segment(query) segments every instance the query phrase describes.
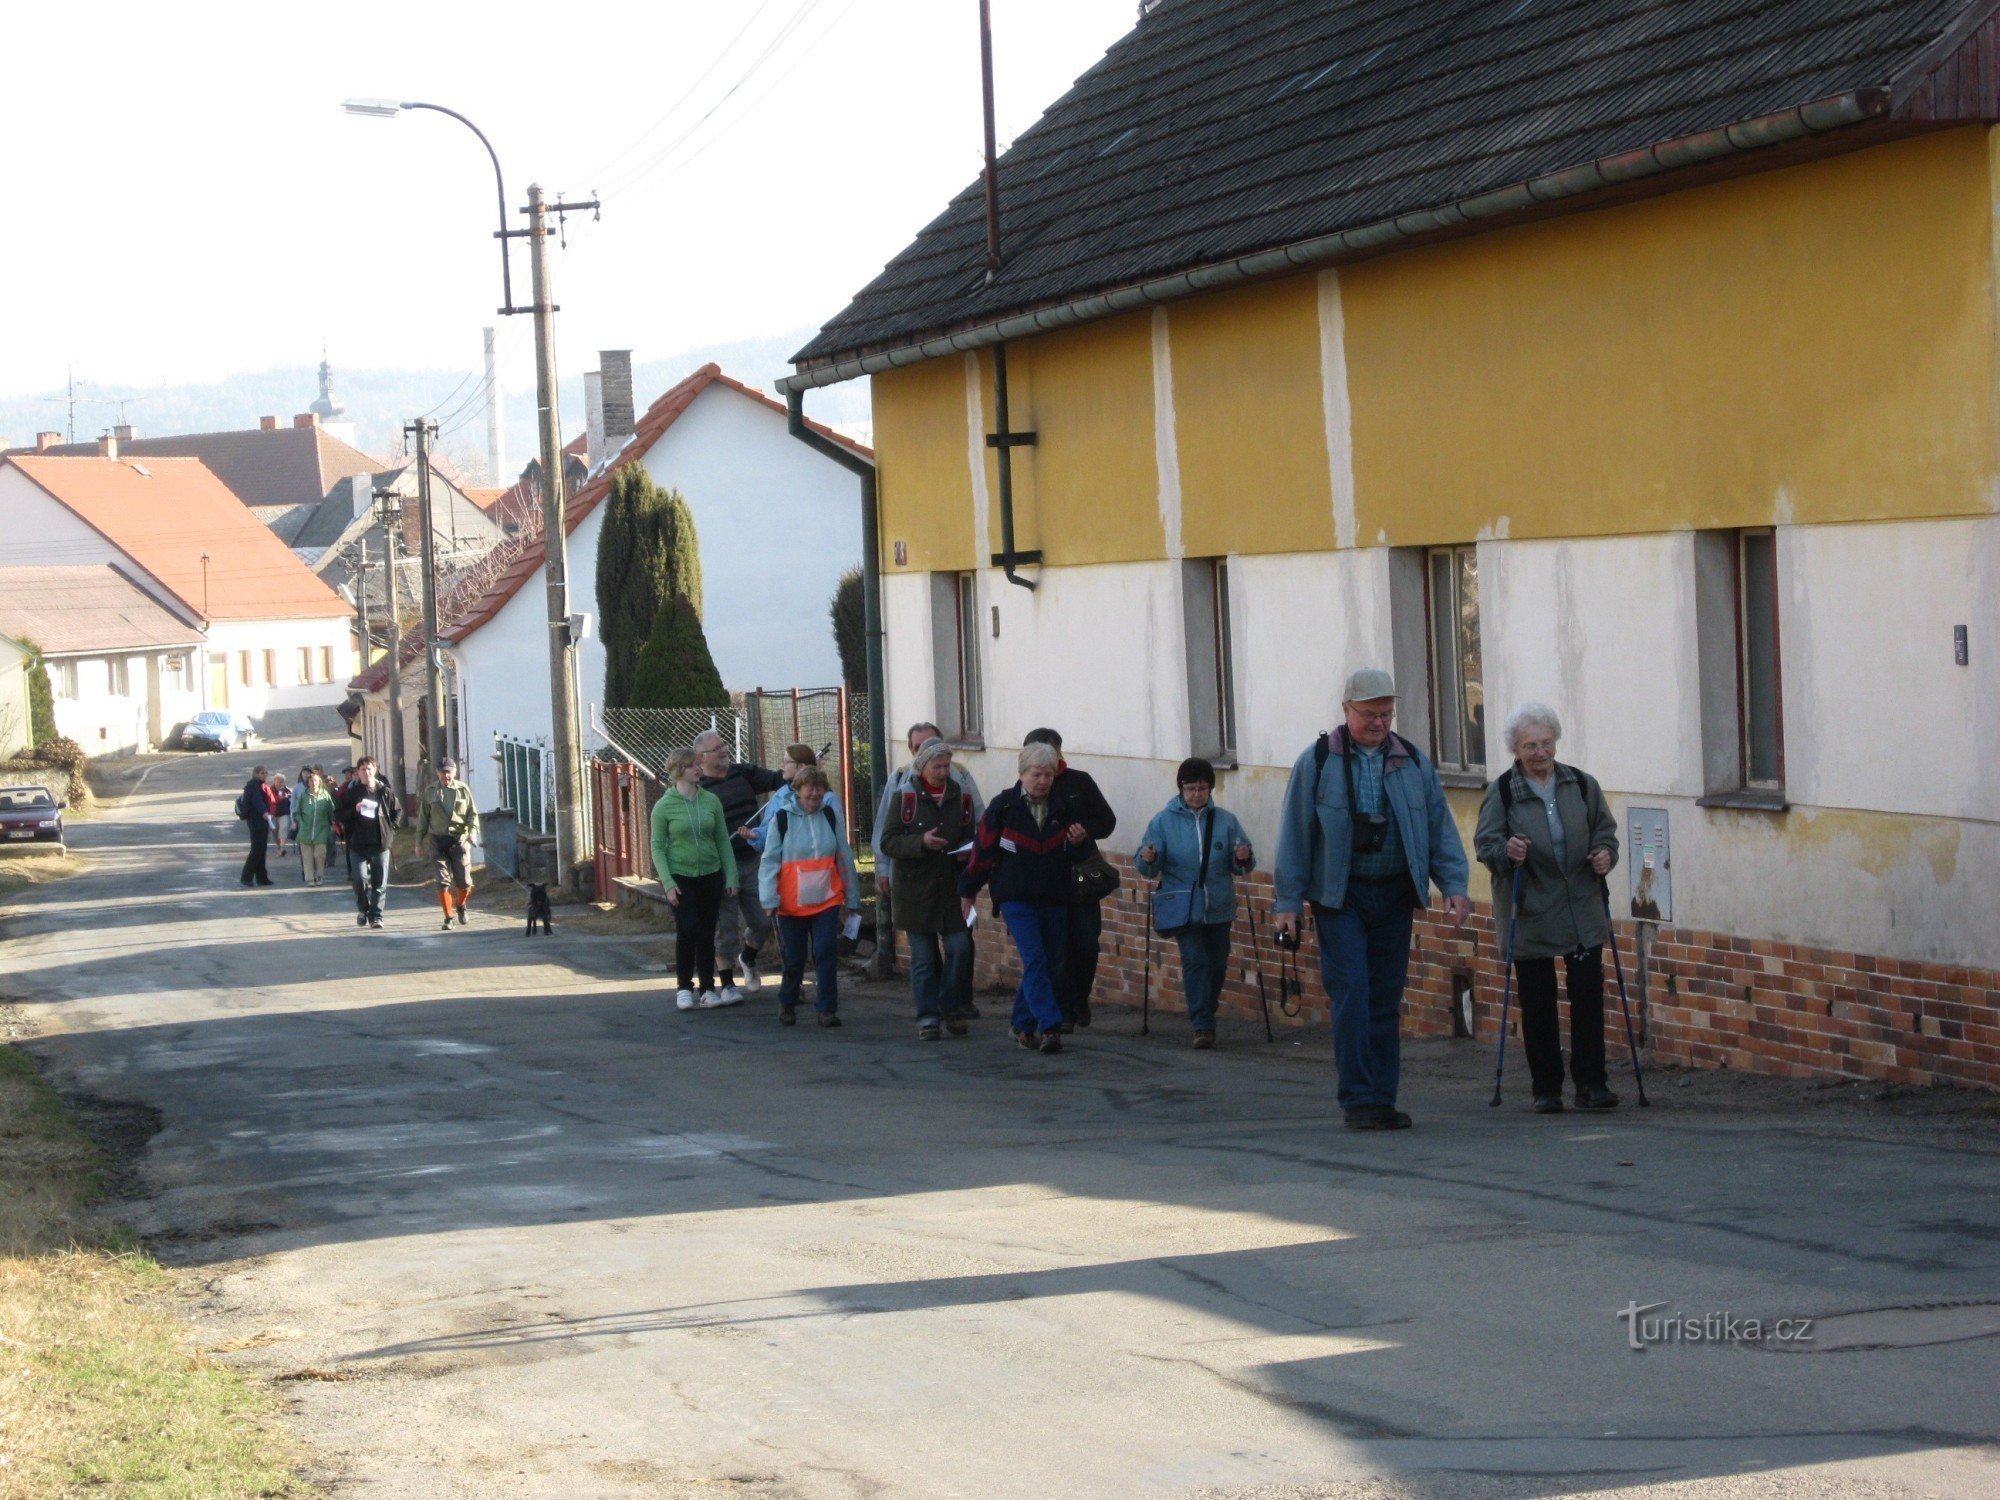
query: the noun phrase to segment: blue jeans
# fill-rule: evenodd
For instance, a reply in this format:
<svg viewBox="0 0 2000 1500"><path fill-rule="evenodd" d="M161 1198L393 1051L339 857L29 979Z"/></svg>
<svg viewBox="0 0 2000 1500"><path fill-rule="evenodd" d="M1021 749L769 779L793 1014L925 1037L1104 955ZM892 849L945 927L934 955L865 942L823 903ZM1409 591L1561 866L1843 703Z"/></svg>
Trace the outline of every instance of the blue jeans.
<svg viewBox="0 0 2000 1500"><path fill-rule="evenodd" d="M1227 964L1231 946L1231 922L1192 924L1176 929L1173 934L1179 947L1182 981L1189 1019L1195 1033L1214 1033L1218 1000L1227 976Z"/></svg>
<svg viewBox="0 0 2000 1500"><path fill-rule="evenodd" d="M779 1000L781 1008L789 1010L798 1006L809 949L815 966L815 1009L826 1015L837 1012L838 937L845 911L837 904L809 917L777 916L783 959L783 969Z"/></svg>
<svg viewBox="0 0 2000 1500"><path fill-rule="evenodd" d="M1053 1031L1061 1025L1063 1016L1056 989L1056 978L1067 939L1069 907L1007 901L999 910L1017 949L1023 974L1017 990L1011 1024L1015 1032Z"/></svg>
<svg viewBox="0 0 2000 1500"><path fill-rule="evenodd" d="M934 1021L963 1012L970 990L971 940L969 931L961 925L942 933L908 932L904 934L908 946L910 979L918 1022Z"/></svg>
<svg viewBox="0 0 2000 1500"><path fill-rule="evenodd" d="M388 879L389 854L386 849L370 853L351 851L351 872L358 913L365 915L372 920L380 920L383 908L383 895Z"/></svg>
<svg viewBox="0 0 2000 1500"><path fill-rule="evenodd" d="M1345 905L1337 911L1319 911L1316 917L1322 980L1330 1002L1338 1081L1338 1102L1343 1109L1395 1105L1399 1085L1401 1006L1407 975L1416 898L1409 880L1396 880L1379 884L1350 880Z"/></svg>

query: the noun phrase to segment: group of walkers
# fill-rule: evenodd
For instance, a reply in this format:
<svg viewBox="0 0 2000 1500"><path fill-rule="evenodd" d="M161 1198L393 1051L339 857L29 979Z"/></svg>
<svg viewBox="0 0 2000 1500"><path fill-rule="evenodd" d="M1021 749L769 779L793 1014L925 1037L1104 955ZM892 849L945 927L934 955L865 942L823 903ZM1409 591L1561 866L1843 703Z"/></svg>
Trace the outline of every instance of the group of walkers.
<svg viewBox="0 0 2000 1500"><path fill-rule="evenodd" d="M970 1017L976 900L987 891L1020 961L1010 1029L1018 1046L1055 1054L1075 1027L1088 1026L1101 930L1099 903L1118 883L1096 846L1116 828L1116 816L1091 777L1063 760L1061 735L1047 728L1030 732L1017 760L1018 781L987 804L933 724L910 729L911 762L891 779L874 819L878 877L907 950L920 1038L964 1035ZM1272 931L1279 946L1295 950L1310 915L1332 1017L1340 1101L1348 1127L1365 1130L1407 1129L1411 1117L1399 1109L1401 1014L1415 916L1437 892L1454 927L1470 916L1469 861L1434 764L1393 726L1398 693L1390 672L1364 668L1346 679L1340 723L1301 753L1290 771L1276 842ZM1589 774L1555 760L1561 720L1547 705L1529 701L1509 715L1504 733L1513 764L1486 788L1473 848L1494 881L1496 920L1509 935L1507 959L1519 984L1522 1034L1537 1113L1562 1112L1564 1079L1555 965L1562 958L1571 1015L1570 1076L1578 1109L1616 1108L1605 1078L1603 947L1610 933L1607 876L1618 860L1618 828L1600 786ZM1133 867L1150 881L1153 929L1177 942L1193 1047L1212 1049L1238 906L1237 883L1258 868L1255 846L1238 818L1214 801L1215 766L1195 757L1177 767L1175 795L1152 817L1139 841Z"/></svg>
<svg viewBox="0 0 2000 1500"><path fill-rule="evenodd" d="M245 823L250 847L240 878L243 887L272 886L267 860L273 840L282 858L289 840L298 852L302 885L323 886L336 843L341 846L356 905L356 926L382 930L394 834L404 821L401 800L380 774L374 757L364 756L334 778L322 766L305 766L294 784L258 765L237 801L237 816ZM456 762L445 757L418 800L417 845L433 860L444 929L467 926L466 906L472 892L470 847L479 841L480 822L469 786L458 780Z"/></svg>

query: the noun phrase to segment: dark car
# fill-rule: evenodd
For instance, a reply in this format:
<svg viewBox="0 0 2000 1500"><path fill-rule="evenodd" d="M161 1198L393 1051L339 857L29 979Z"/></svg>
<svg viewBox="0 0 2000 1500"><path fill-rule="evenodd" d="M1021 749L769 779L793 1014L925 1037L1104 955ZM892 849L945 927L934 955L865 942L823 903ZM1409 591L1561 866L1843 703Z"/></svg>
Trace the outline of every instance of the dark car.
<svg viewBox="0 0 2000 1500"><path fill-rule="evenodd" d="M180 732L179 743L182 748L193 751L200 750L220 751L247 747L253 736L253 726L247 716L225 710L207 710L197 714Z"/></svg>
<svg viewBox="0 0 2000 1500"><path fill-rule="evenodd" d="M46 787L33 785L0 787L0 844L53 844L59 851L65 848L62 804Z"/></svg>

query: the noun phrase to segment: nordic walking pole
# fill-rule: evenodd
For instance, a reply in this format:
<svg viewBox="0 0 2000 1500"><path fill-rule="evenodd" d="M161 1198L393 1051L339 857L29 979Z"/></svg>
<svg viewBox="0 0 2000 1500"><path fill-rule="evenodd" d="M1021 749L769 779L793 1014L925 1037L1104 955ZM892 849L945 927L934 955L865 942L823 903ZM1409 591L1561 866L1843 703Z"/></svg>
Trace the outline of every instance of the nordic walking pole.
<svg viewBox="0 0 2000 1500"><path fill-rule="evenodd" d="M1153 941L1153 924L1150 911L1146 915L1146 937L1144 967L1144 976L1142 984L1142 1035L1149 1035L1151 961Z"/></svg>
<svg viewBox="0 0 2000 1500"><path fill-rule="evenodd" d="M1499 1107L1502 1099L1502 1082L1507 1032L1507 1021L1511 997L1512 963L1518 918L1521 866L1516 863L1512 878L1509 920L1504 964L1505 972L1503 983L1503 1009L1500 1021L1494 1091L1489 1107Z"/></svg>
<svg viewBox="0 0 2000 1500"><path fill-rule="evenodd" d="M1646 1095L1622 962L1616 936L1615 922L1612 918L1607 880L1600 876L1600 886L1603 893L1607 924L1620 996L1622 1012L1640 1107L1649 1107L1649 1101Z"/></svg>
<svg viewBox="0 0 2000 1500"><path fill-rule="evenodd" d="M1259 991L1261 1009L1268 1043L1275 1040L1270 1017L1266 981L1261 958L1261 946L1258 934L1254 905L1246 901L1253 943L1253 959Z"/></svg>

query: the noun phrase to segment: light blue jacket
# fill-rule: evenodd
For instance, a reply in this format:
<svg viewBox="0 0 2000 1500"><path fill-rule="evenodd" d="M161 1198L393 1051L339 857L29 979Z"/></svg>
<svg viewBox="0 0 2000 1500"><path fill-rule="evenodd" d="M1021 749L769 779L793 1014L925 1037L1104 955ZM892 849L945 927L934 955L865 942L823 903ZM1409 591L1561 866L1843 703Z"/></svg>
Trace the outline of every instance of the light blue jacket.
<svg viewBox="0 0 2000 1500"><path fill-rule="evenodd" d="M788 782L770 796L760 810L747 842L760 853L764 847L767 827L781 808L796 814L798 806L796 795ZM844 821L844 809L837 794L828 791L825 800Z"/></svg>
<svg viewBox="0 0 2000 1500"><path fill-rule="evenodd" d="M1353 831L1342 755L1347 731L1333 731L1324 765L1315 769L1315 747L1309 746L1294 763L1283 804L1275 870L1275 913L1300 913L1307 902L1338 910L1346 901ZM1421 906L1426 905L1433 882L1446 897L1466 895L1469 866L1461 839L1433 764L1414 746L1397 735L1388 743L1383 785Z"/></svg>
<svg viewBox="0 0 2000 1500"><path fill-rule="evenodd" d="M843 905L848 912L859 912L860 882L848 843L845 820L829 800L818 814L808 815L795 806L788 809L784 839L778 839L774 821L764 842L759 869L759 901L768 912L780 908L780 869L785 862L837 856L844 886ZM830 824L826 812L834 814Z"/></svg>
<svg viewBox="0 0 2000 1500"><path fill-rule="evenodd" d="M1216 924L1233 921L1237 903L1233 876L1254 869L1254 851L1251 865L1239 868L1234 862L1235 847L1251 843L1236 816L1212 801L1198 815L1178 795L1150 820L1140 841L1141 850L1150 846L1159 852L1153 861L1135 854L1134 866L1144 878L1161 880L1153 899L1153 920L1157 929L1166 933L1191 924ZM1210 849L1206 881L1197 883L1201 870L1201 821L1211 820Z"/></svg>

